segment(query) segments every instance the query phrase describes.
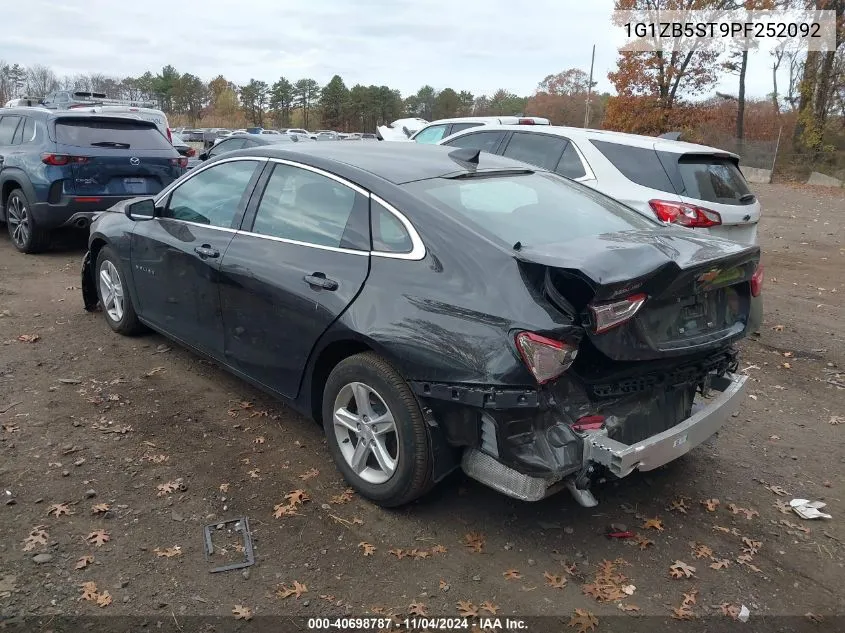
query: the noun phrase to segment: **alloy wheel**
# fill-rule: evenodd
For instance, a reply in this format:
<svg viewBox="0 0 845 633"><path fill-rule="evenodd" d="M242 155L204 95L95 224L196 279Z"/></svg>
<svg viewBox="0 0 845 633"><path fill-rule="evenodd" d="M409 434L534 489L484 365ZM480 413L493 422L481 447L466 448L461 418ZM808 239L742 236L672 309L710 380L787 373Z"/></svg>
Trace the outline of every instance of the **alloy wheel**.
<svg viewBox="0 0 845 633"><path fill-rule="evenodd" d="M10 198L7 211L7 219L12 239L18 247L23 248L29 240L30 229L28 213L25 205L19 197L16 195Z"/></svg>
<svg viewBox="0 0 845 633"><path fill-rule="evenodd" d="M124 291L120 276L116 268L112 262L108 260L104 260L100 268L99 277L100 295L102 299L103 308L114 322L119 322L123 318L124 312Z"/></svg>
<svg viewBox="0 0 845 633"><path fill-rule="evenodd" d="M361 382L353 382L344 386L337 395L333 409L333 424L340 452L351 469L362 479L371 484L382 484L389 480L396 471L399 452L399 439L393 415L382 397L371 387Z"/></svg>

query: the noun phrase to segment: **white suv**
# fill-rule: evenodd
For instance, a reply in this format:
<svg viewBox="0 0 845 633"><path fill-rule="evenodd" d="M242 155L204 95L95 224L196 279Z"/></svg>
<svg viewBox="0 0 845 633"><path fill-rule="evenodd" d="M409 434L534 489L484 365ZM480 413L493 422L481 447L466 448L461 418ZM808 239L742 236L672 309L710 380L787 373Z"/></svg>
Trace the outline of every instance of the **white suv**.
<svg viewBox="0 0 845 633"><path fill-rule="evenodd" d="M741 243L757 245L757 226L761 213L760 203L750 190L738 166L739 156L712 147L652 137L597 130L554 126L527 128L523 126L490 125L480 128L467 130L443 139L439 144L456 147L478 149L520 160L549 170L578 181L618 200L648 216L703 231Z"/></svg>

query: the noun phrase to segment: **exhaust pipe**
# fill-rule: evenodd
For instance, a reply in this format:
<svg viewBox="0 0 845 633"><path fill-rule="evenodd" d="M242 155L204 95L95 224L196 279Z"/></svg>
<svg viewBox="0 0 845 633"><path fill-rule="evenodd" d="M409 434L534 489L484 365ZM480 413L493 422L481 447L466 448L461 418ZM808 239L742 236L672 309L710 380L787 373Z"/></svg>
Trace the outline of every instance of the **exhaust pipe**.
<svg viewBox="0 0 845 633"><path fill-rule="evenodd" d="M87 228L89 223L88 219L83 217L84 218L78 218L74 223L74 227L82 229Z"/></svg>

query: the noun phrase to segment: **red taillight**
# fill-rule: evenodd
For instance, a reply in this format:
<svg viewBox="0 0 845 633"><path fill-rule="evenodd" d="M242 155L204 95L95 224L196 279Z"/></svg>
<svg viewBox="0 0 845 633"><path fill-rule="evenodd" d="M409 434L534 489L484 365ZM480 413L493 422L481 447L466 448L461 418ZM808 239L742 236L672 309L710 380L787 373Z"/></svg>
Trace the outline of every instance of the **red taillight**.
<svg viewBox="0 0 845 633"><path fill-rule="evenodd" d="M757 297L761 294L764 277L764 267L759 264L751 279L750 286L751 284L751 293L753 297Z"/></svg>
<svg viewBox="0 0 845 633"><path fill-rule="evenodd" d="M181 157L179 158L175 158L171 159L171 164L176 165L177 165L182 168L187 168L188 164L188 158L186 157Z"/></svg>
<svg viewBox="0 0 845 633"><path fill-rule="evenodd" d="M189 148L186 153L186 154L188 157L192 157L196 155L196 149L192 147L189 147Z"/></svg>
<svg viewBox="0 0 845 633"><path fill-rule="evenodd" d="M84 203L99 203L102 199L98 197L74 197L75 202Z"/></svg>
<svg viewBox="0 0 845 633"><path fill-rule="evenodd" d="M644 303L647 298L647 294L641 293L626 298L622 300L608 303L590 305L589 308L592 314L594 323L594 330L597 334L605 332L629 320L637 313Z"/></svg>
<svg viewBox="0 0 845 633"><path fill-rule="evenodd" d="M43 163L53 166L64 166L71 163L78 164L82 164L88 161L88 157L78 156L72 156L48 153L44 153L41 157Z"/></svg>
<svg viewBox="0 0 845 633"><path fill-rule="evenodd" d="M516 345L523 360L539 384L545 383L559 376L569 368L577 354L577 348L564 342L547 338L531 332L521 332L515 336Z"/></svg>
<svg viewBox="0 0 845 633"><path fill-rule="evenodd" d="M589 430L597 430L604 427L605 417L601 415L587 415L580 418L570 426L575 431L581 432Z"/></svg>
<svg viewBox="0 0 845 633"><path fill-rule="evenodd" d="M519 125L533 125L535 124L535 120L531 118L521 118L517 121Z"/></svg>
<svg viewBox="0 0 845 633"><path fill-rule="evenodd" d="M168 126L166 129L166 135L168 140L172 145L172 133L170 128Z"/></svg>
<svg viewBox="0 0 845 633"><path fill-rule="evenodd" d="M721 216L717 212L691 204L668 201L651 200L649 204L658 218L662 221L692 228L706 228L722 224Z"/></svg>

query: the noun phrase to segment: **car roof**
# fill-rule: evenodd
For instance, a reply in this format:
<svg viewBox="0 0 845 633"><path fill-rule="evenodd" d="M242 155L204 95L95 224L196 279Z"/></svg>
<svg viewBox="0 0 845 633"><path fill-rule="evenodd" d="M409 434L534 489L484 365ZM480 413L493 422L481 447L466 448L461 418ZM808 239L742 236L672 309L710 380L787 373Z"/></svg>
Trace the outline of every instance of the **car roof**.
<svg viewBox="0 0 845 633"><path fill-rule="evenodd" d="M364 171L397 185L414 181L430 179L451 174L468 173L468 168L448 156L455 148L430 145L395 143L360 144L328 143L290 143L281 147L270 144L260 148L249 148L225 153L220 157L255 156L295 160L331 171L332 167L345 166L358 171ZM520 170L545 171L522 162L488 153L482 153L477 170ZM350 176L348 169L341 169L341 175Z"/></svg>
<svg viewBox="0 0 845 633"><path fill-rule="evenodd" d="M36 107L25 107L0 108L0 116L9 115L31 115L36 114L43 115L45 119L71 119L75 118L100 119L114 119L126 121L139 122L145 125L156 126L151 122L133 115L133 113L113 112L95 112L76 110L53 110Z"/></svg>
<svg viewBox="0 0 845 633"><path fill-rule="evenodd" d="M531 132L563 136L576 141L595 140L619 143L630 146L652 149L672 153L700 153L730 155L738 158L736 154L717 148L688 142L667 140L656 137L605 130L559 126L487 125L482 129L473 128L459 132L443 139L443 141L475 132L500 130L507 131Z"/></svg>

